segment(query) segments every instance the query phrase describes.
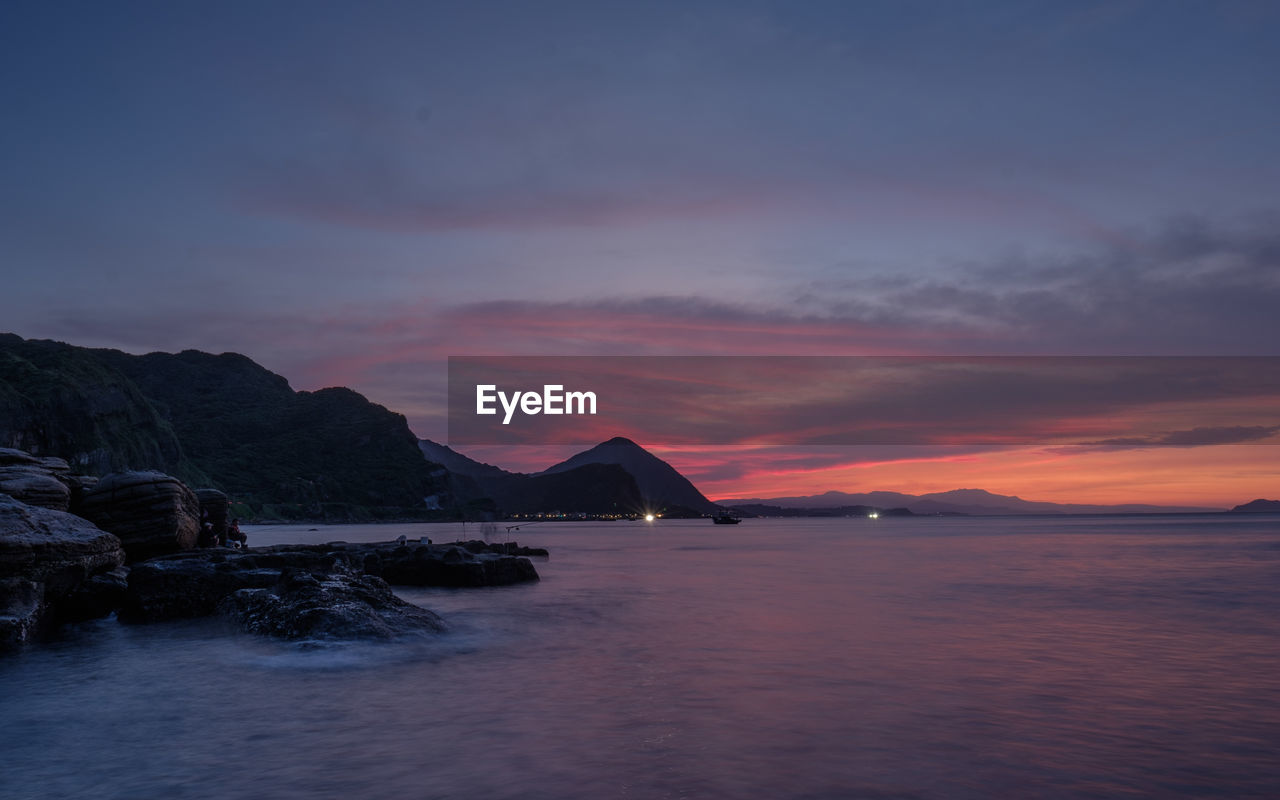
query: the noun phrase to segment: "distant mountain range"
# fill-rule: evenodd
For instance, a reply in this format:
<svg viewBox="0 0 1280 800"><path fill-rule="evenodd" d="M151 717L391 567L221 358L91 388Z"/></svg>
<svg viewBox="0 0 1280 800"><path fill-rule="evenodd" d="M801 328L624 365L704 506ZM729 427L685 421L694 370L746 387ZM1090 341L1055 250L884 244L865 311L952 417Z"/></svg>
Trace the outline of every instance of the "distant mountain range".
<svg viewBox="0 0 1280 800"><path fill-rule="evenodd" d="M512 511L565 509L564 503L575 503L574 510L587 510L589 497L609 497L605 508L623 508L637 493L644 509L666 509L670 515L700 516L731 507L745 516L857 516L875 512L883 516L948 515L1215 513L1225 509L1201 506L1167 506L1148 504L1078 504L1031 501L978 489L963 489L917 495L888 491L857 493L830 491L819 495L708 500L691 482L670 465L627 438L617 437L576 455L541 472L532 474L511 473L493 465L481 463L438 443L423 440L418 444L426 457L447 467L454 475L457 496L489 499L492 509ZM1280 501L1256 500L1231 510L1239 512L1280 512ZM591 465L613 465L618 472L578 472ZM560 483L538 483L552 476L560 476Z"/></svg>
<svg viewBox="0 0 1280 800"><path fill-rule="evenodd" d="M1280 500L1257 499L1248 503L1236 506L1230 511L1241 513L1280 513Z"/></svg>
<svg viewBox="0 0 1280 800"><path fill-rule="evenodd" d="M469 458L447 447L412 435L405 418L344 387L297 393L285 380L238 353L153 353L143 356L0 334L0 445L67 459L77 471L98 475L122 469L161 469L193 485L220 488L257 513L275 517L350 519L418 514L438 506L438 515L551 511L699 516L720 510L671 465L626 438L613 438L536 474L513 473ZM869 509L927 514L1029 514L1202 512L1222 509L1187 506L1061 504L1029 501L973 488L921 495L879 491L857 494L834 491L814 496L728 499L719 504L767 514L769 507L822 515ZM1234 508L1233 512L1280 512L1280 501L1259 499Z"/></svg>
<svg viewBox="0 0 1280 800"><path fill-rule="evenodd" d="M448 468L454 475L455 493L480 509L483 498L493 501L492 509L513 513L544 512L556 510L569 512L640 514L652 512L672 516L698 516L719 511L693 484L670 465L630 440L618 436L540 472L531 474L513 473L469 458L448 447L429 440L420 440L419 446L425 457Z"/></svg>
<svg viewBox="0 0 1280 800"><path fill-rule="evenodd" d="M732 507L773 506L789 509L826 509L851 506L868 506L878 508L906 508L918 515L945 514L989 515L1044 514L1194 513L1221 511L1225 509L1193 506L1162 506L1141 504L1104 505L1074 504L1028 501L1015 496L998 495L981 489L959 489L945 492L916 495L885 491L854 493L831 491L817 495L768 498L719 499L720 505Z"/></svg>

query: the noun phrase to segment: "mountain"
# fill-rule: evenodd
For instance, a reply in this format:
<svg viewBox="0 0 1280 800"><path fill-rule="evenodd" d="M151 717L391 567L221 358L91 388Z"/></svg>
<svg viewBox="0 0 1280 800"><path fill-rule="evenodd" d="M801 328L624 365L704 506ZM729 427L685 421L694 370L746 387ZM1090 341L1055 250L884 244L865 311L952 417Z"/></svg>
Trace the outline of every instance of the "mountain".
<svg viewBox="0 0 1280 800"><path fill-rule="evenodd" d="M865 517L873 515L880 517L915 516L909 509L899 507L895 508L883 508L863 505L847 506L834 506L818 508L784 507L773 505L753 504L749 503L732 506L736 515L754 517Z"/></svg>
<svg viewBox="0 0 1280 800"><path fill-rule="evenodd" d="M863 505L881 508L906 507L916 514L959 514L982 515L1040 514L1176 513L1218 512L1219 508L1144 505L1140 504L1108 505L1064 504L1023 500L1015 496L1005 496L978 489L959 489L951 491L918 495L881 491L854 494L830 490L820 495L768 498L727 499L719 501L721 505L736 507L746 505L771 505L789 508L829 509L834 507Z"/></svg>
<svg viewBox="0 0 1280 800"><path fill-rule="evenodd" d="M427 510L426 499L443 491L443 469L425 460L404 418L344 387L296 393L284 379L237 353L216 355L195 351L137 356L114 350L83 348L57 342L0 334L0 444L64 458L89 475L125 469L160 469L195 485L215 486L256 510L273 505L266 513L306 517L382 514L374 509Z"/></svg>
<svg viewBox="0 0 1280 800"><path fill-rule="evenodd" d="M507 473L506 477L491 478L485 484L502 511L508 514L550 512L630 515L644 513L645 505L635 479L621 465L593 463L560 472L529 475Z"/></svg>
<svg viewBox="0 0 1280 800"><path fill-rule="evenodd" d="M96 356L95 351L45 341L27 341L13 334L0 334L0 446L11 447L40 455L55 455L66 459L76 470L94 475L132 467L164 467L204 481L195 466L186 461L177 433L130 379Z"/></svg>
<svg viewBox="0 0 1280 800"><path fill-rule="evenodd" d="M526 514L555 512L597 514L639 514L644 512L644 504L634 478L618 465L587 464L574 469L547 475L532 475L511 472L470 458L445 445L424 439L417 444L427 460L440 464L450 471L446 482L464 518L491 516L495 514Z"/></svg>
<svg viewBox="0 0 1280 800"><path fill-rule="evenodd" d="M588 464L617 464L633 476L647 505L656 511L671 513L692 512L697 514L716 513L718 506L706 498L693 484L670 465L630 440L622 437L615 437L549 468L539 474L544 475L567 471Z"/></svg>
<svg viewBox="0 0 1280 800"><path fill-rule="evenodd" d="M1280 500L1258 499L1247 503L1233 507L1231 512L1248 513L1280 513Z"/></svg>
<svg viewBox="0 0 1280 800"><path fill-rule="evenodd" d="M446 467L450 472L449 482L455 494L464 504L477 511L513 513L563 512L640 514L656 511L672 515L684 513L697 515L717 509L692 484L669 465L627 439L615 438L536 474L514 473L470 458L444 445L428 440L421 440L418 445L425 457Z"/></svg>
<svg viewBox="0 0 1280 800"><path fill-rule="evenodd" d="M418 447L427 460L442 465L452 473L478 479L493 478L506 478L518 475L495 466L474 460L444 445L425 439L418 441Z"/></svg>

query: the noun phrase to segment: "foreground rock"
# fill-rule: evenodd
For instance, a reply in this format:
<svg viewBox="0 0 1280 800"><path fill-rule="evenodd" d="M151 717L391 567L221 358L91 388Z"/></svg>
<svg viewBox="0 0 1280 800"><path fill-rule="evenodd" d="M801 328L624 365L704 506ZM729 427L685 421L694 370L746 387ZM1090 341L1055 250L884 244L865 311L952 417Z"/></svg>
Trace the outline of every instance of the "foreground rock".
<svg viewBox="0 0 1280 800"><path fill-rule="evenodd" d="M0 650L14 647L32 639L53 625L69 619L85 619L110 613L119 597L112 598L109 593L96 593L85 586L97 576L115 569L124 562L124 554L120 540L83 519L67 513L25 504L0 494Z"/></svg>
<svg viewBox="0 0 1280 800"><path fill-rule="evenodd" d="M228 530L229 506L229 499L226 494L218 490L210 488L195 489L194 491L199 503L202 521L206 521L210 524L213 533L218 541L225 542Z"/></svg>
<svg viewBox="0 0 1280 800"><path fill-rule="evenodd" d="M169 555L133 565L120 618L142 622L212 615L224 599L240 590L273 588L285 570L299 570L318 576L363 574L383 579L389 584L450 587L496 586L538 580L538 573L528 558L492 552L471 553L462 546L391 542L363 544L333 543L317 545L280 545L239 550L219 548Z"/></svg>
<svg viewBox="0 0 1280 800"><path fill-rule="evenodd" d="M58 458L41 458L16 449L0 448L0 492L29 505L64 511L68 510L71 492L68 484L70 469L66 461Z"/></svg>
<svg viewBox="0 0 1280 800"><path fill-rule="evenodd" d="M116 473L106 476L85 492L78 508L81 515L120 538L131 563L162 555L192 549L196 545L200 527L200 504L195 494L175 478L157 471Z"/></svg>
<svg viewBox="0 0 1280 800"><path fill-rule="evenodd" d="M269 588L237 590L223 599L217 607L219 614L239 622L248 632L286 639L326 640L339 639L390 640L416 634L444 632L446 625L436 614L395 597L386 581L368 574L329 573L317 576L305 571L285 568L276 584Z"/></svg>

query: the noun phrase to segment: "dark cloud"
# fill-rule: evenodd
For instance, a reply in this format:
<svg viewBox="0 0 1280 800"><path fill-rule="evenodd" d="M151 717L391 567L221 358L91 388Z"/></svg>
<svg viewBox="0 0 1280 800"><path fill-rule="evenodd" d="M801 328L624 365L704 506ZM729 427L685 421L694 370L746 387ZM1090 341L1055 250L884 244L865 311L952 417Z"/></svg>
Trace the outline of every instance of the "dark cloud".
<svg viewBox="0 0 1280 800"><path fill-rule="evenodd" d="M1153 233L1125 235L1122 243L1104 243L1074 256L1023 256L963 264L934 277L882 283L877 275L815 282L805 289L807 299L825 298L825 307L834 315L901 327L912 324L931 329L962 328L980 337L967 343L983 352L1095 354L1275 354L1280 350L1280 216L1269 214L1230 226L1194 216L1170 221ZM942 336L939 349L957 351Z"/></svg>
<svg viewBox="0 0 1280 800"><path fill-rule="evenodd" d="M1247 426L1201 427L1184 430L1172 431L1156 435L1137 437L1119 437L1088 443L1094 445L1117 447L1183 446L1187 447L1238 444L1263 441L1271 438L1280 432L1280 425L1274 426Z"/></svg>

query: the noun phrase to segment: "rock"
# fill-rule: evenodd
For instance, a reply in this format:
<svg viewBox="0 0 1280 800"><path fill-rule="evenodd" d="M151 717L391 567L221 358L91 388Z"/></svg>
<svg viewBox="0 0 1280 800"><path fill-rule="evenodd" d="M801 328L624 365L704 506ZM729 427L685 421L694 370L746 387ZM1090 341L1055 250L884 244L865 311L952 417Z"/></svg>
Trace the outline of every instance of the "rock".
<svg viewBox="0 0 1280 800"><path fill-rule="evenodd" d="M361 573L385 579L389 584L450 587L474 587L504 585L540 579L529 559L489 553L473 554L458 546L401 545L396 542L360 544L281 545L237 550L226 548L205 549L159 557L133 565L120 615L123 620L143 622L210 615L226 596L243 589L273 587L284 570L299 570L318 575Z"/></svg>
<svg viewBox="0 0 1280 800"><path fill-rule="evenodd" d="M90 522L72 514L27 505L0 495L0 578L18 577L47 585L48 589L59 594L66 593L92 575L112 569L123 563L124 557L120 540L115 536L96 527Z"/></svg>
<svg viewBox="0 0 1280 800"><path fill-rule="evenodd" d="M303 639L337 640L356 639L391 640L413 634L438 633L447 629L442 619L432 612L413 605L395 596L386 582L371 575L334 573L315 575L305 571L286 569L281 574L279 582L271 588L238 590L225 598L218 606L219 613L238 622L249 632L292 640Z"/></svg>
<svg viewBox="0 0 1280 800"><path fill-rule="evenodd" d="M156 471L116 473L105 476L90 490L86 492L80 506L81 514L103 529L118 536L122 540L129 562L135 562L156 556L195 548L200 528L200 504L195 494L175 478Z"/></svg>
<svg viewBox="0 0 1280 800"><path fill-rule="evenodd" d="M68 511L79 516L83 516L83 504L84 496L96 486L100 479L96 476L80 475L72 475L66 480L70 491L70 502Z"/></svg>
<svg viewBox="0 0 1280 800"><path fill-rule="evenodd" d="M0 492L29 505L42 507L65 512L69 509L70 491L66 485L52 476L36 469L30 470L19 467L0 467Z"/></svg>
<svg viewBox="0 0 1280 800"><path fill-rule="evenodd" d="M11 651L32 640L42 632L46 609L42 584L18 578L0 578L0 653Z"/></svg>
<svg viewBox="0 0 1280 800"><path fill-rule="evenodd" d="M549 553L545 548L520 547L515 541L500 543L490 543L479 540L471 540L457 544L472 553L492 553L510 555L548 557Z"/></svg>
<svg viewBox="0 0 1280 800"><path fill-rule="evenodd" d="M128 584L120 611L120 619L131 622L146 622L213 615L220 601L238 589L271 587L279 580L280 568L262 568L253 563L225 557L223 551L200 551L195 553L154 559L134 564L128 576Z"/></svg>
<svg viewBox="0 0 1280 800"><path fill-rule="evenodd" d="M229 499L226 494L218 490L210 488L196 489L195 494L199 503L201 520L207 520L211 524L214 534L220 542L226 542L229 511Z"/></svg>
<svg viewBox="0 0 1280 800"><path fill-rule="evenodd" d="M64 619L73 607L77 619L85 619L110 613L115 604L110 598L90 595L72 601L84 584L98 574L112 570L124 562L124 553L119 538L97 528L88 521L64 512L24 504L7 496L0 495L0 617L0 642L9 647L28 641Z"/></svg>
<svg viewBox="0 0 1280 800"><path fill-rule="evenodd" d="M8 448L0 448L0 492L29 505L44 507L66 512L69 506L70 490L66 481L70 473L70 468L65 460L57 458L40 458L19 450Z"/></svg>
<svg viewBox="0 0 1280 800"><path fill-rule="evenodd" d="M507 585L525 581L538 580L538 575L531 562L526 558L499 557L482 560L485 576L485 585Z"/></svg>
<svg viewBox="0 0 1280 800"><path fill-rule="evenodd" d="M128 585L129 567L121 566L112 570L92 576L75 588L60 604L58 610L58 620L62 622L77 622L100 617L120 607L125 599Z"/></svg>
<svg viewBox="0 0 1280 800"><path fill-rule="evenodd" d="M71 470L67 461L61 458L53 457L39 457L37 460L40 466L53 476L65 484L67 484L71 476Z"/></svg>
<svg viewBox="0 0 1280 800"><path fill-rule="evenodd" d="M11 466L28 466L35 467L39 466L41 462L41 458L30 454L25 451L12 448L0 448L0 467Z"/></svg>

